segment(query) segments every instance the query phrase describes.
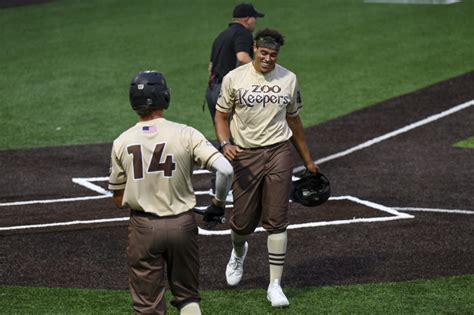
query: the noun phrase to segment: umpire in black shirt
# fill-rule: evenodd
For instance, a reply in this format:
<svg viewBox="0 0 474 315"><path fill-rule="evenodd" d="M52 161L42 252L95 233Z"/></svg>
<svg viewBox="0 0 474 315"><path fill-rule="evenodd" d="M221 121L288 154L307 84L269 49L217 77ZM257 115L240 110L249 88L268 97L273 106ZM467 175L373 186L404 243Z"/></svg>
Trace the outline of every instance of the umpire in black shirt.
<svg viewBox="0 0 474 315"><path fill-rule="evenodd" d="M251 62L253 57L253 38L252 33L255 29L256 25L256 19L264 16L264 14L257 11L253 5L249 3L242 3L235 6L233 13L233 18L228 28L219 34L213 42L210 61L208 68L209 76L208 86L206 90L206 99L213 123L214 123L215 107L221 86L222 79L227 73L240 65Z"/></svg>

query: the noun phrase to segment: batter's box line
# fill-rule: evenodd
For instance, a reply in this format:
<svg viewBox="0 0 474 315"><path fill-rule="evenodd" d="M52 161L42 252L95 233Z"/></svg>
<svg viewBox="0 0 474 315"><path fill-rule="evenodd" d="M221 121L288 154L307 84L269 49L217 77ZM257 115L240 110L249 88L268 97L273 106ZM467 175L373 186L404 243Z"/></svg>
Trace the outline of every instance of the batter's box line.
<svg viewBox="0 0 474 315"><path fill-rule="evenodd" d="M431 208L410 207L392 207L392 209L393 209L405 212L426 212L439 213L460 214L474 215L474 211L470 210L456 209L451 209Z"/></svg>
<svg viewBox="0 0 474 315"><path fill-rule="evenodd" d="M0 203L0 207L15 206L38 204L60 203L65 202L72 202L92 200L102 199L107 198L111 198L113 194L109 191L92 182L101 182L108 181L110 177L92 177L90 178L72 178L72 182L93 191L98 193L100 195L88 196L74 197L53 199L33 200L10 202ZM194 195L212 195L212 190L210 189L205 191L196 191ZM206 170L198 170L193 173L198 174L204 173L209 171Z"/></svg>
<svg viewBox="0 0 474 315"><path fill-rule="evenodd" d="M421 120L375 138L371 139L353 147L329 156L316 160L315 163L319 165L331 160L332 160L346 156L354 152L364 149L381 142L409 131L440 119L474 105L474 99L466 102L439 113L430 116ZM69 202L89 200L108 198L112 196L112 193L93 183L95 181L107 181L109 177L95 177L91 178L72 178L73 182L99 193L101 195L95 196L89 196L44 200L36 200L0 203L0 207L5 206L11 206L35 204L43 204L61 202ZM293 169L293 175L304 170L304 165ZM195 170L193 174L197 174L210 173L207 170ZM197 195L209 194L208 190L207 191L196 192Z"/></svg>
<svg viewBox="0 0 474 315"><path fill-rule="evenodd" d="M323 158L316 160L315 163L319 165L329 161L343 157L355 152L369 147L386 140L407 132L422 126L433 122L450 115L456 113L469 107L474 105L474 99L448 109L439 113L432 115L418 121L405 126L382 135L366 141L355 146L345 150ZM294 174L302 171L306 168L303 165L294 169L293 172Z"/></svg>
<svg viewBox="0 0 474 315"><path fill-rule="evenodd" d="M387 216L367 218L356 218L343 220L312 222L288 225L289 230L295 229L312 228L322 226L362 223L370 223L414 218L414 216L399 212L395 210L379 204L351 196L338 196L329 198L330 201L347 200L384 212L391 214L391 216ZM89 225L105 223L129 221L129 216L125 217L111 218L91 220L77 220L65 222L57 222L41 224L25 225L4 227L0 227L0 231L6 231L21 230L45 228L80 225ZM223 235L230 235L231 229L215 231L199 228L199 234L204 236ZM254 232L261 232L266 231L260 227Z"/></svg>
<svg viewBox="0 0 474 315"><path fill-rule="evenodd" d="M391 214L391 216L386 216L366 218L357 218L342 220L325 221L301 223L297 224L292 224L287 227L288 230L292 230L336 225L340 225L362 223L368 223L381 222L405 219L414 219L413 215L406 214L380 204L350 196L336 196L329 199L331 201L348 200L355 203L384 212ZM208 236L217 235L231 235L231 229L215 231L203 229L199 228L199 234ZM254 232L266 232L262 227L258 227Z"/></svg>

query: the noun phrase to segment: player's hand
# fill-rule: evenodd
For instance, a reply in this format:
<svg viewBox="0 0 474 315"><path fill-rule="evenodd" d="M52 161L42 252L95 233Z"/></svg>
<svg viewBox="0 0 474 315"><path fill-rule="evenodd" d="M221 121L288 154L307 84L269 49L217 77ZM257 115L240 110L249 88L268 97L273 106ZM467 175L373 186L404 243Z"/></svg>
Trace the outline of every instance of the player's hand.
<svg viewBox="0 0 474 315"><path fill-rule="evenodd" d="M203 215L203 220L206 224L206 228L211 229L215 227L218 223L222 223L221 224L225 222L225 209L212 203L213 204L209 205Z"/></svg>
<svg viewBox="0 0 474 315"><path fill-rule="evenodd" d="M227 159L231 161L236 157L238 153L243 151L240 147L232 144L226 144L222 149L224 155Z"/></svg>
<svg viewBox="0 0 474 315"><path fill-rule="evenodd" d="M317 165L315 163L311 162L306 165L306 172L308 172L312 174L316 174L318 171L319 170Z"/></svg>
<svg viewBox="0 0 474 315"><path fill-rule="evenodd" d="M207 222L209 222L215 220L216 217L220 217L224 216L225 212L225 210L224 209L213 204L212 204L208 206L203 216L203 220Z"/></svg>

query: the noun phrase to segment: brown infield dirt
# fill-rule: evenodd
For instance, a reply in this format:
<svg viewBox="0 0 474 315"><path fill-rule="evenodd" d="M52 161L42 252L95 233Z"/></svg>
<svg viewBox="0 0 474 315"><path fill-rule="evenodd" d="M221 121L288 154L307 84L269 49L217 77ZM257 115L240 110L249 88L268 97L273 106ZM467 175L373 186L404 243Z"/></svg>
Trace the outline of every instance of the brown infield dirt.
<svg viewBox="0 0 474 315"><path fill-rule="evenodd" d="M331 180L333 199L318 208L306 208L292 203L289 210L291 227L283 283L284 287L295 287L414 280L474 273L474 188L474 149L455 148L453 144L474 135L474 105L431 122L345 155L321 161L320 168ZM127 210L115 210L110 198L78 201L24 204L5 204L15 202L101 195L73 182L71 178L107 177L111 144L43 148L0 152L0 208L1 212L0 237L0 284L54 287L128 289L125 251L127 244ZM474 99L474 71L409 94L386 101L306 130L307 140L315 158L320 159L331 156ZM199 235L201 266L201 289L227 289L224 272L231 248L230 235ZM265 231L252 235L243 279L238 288L266 288L268 281L268 263ZM47 227L31 225L122 217L122 221ZM468 210L463 212L426 212L403 210L391 213L385 211L403 207ZM196 191L210 190L209 173L192 177ZM198 206L209 204L210 195L199 195ZM379 220L389 217L391 221L357 222L356 218ZM217 230L228 230L228 224L223 224ZM94 182L105 189L106 181ZM313 227L295 225L315 222ZM301 164L295 153L295 168ZM359 199L337 198L342 196L351 196ZM361 203L357 200L369 201L374 204Z"/></svg>

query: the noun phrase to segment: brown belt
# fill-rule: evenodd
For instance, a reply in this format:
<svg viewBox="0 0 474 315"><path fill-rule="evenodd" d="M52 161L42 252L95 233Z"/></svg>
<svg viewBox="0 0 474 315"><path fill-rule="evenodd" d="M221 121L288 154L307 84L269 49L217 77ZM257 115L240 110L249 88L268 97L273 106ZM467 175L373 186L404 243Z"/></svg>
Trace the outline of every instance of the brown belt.
<svg viewBox="0 0 474 315"><path fill-rule="evenodd" d="M281 142L273 144L267 146L263 146L254 148L244 148L242 149L252 151L263 150L270 149L281 145L287 142L288 141L283 141L285 142Z"/></svg>
<svg viewBox="0 0 474 315"><path fill-rule="evenodd" d="M156 214L143 211L144 210L135 210L131 209L130 211L130 215L132 216L136 216L152 218L157 219L164 219L175 218L186 214L190 211L186 211L182 213L176 215L164 216L160 216Z"/></svg>
<svg viewBox="0 0 474 315"><path fill-rule="evenodd" d="M140 210L135 210L131 209L130 212L131 212L131 216L134 215L132 216L148 217L152 217L161 218L158 215L150 213Z"/></svg>

